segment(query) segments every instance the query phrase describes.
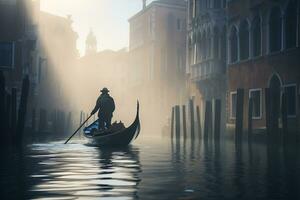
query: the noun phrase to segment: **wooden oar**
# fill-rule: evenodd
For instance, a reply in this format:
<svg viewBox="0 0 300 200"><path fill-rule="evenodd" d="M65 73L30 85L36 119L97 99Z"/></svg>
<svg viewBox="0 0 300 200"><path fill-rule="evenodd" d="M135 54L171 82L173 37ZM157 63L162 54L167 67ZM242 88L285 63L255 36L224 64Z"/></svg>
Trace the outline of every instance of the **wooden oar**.
<svg viewBox="0 0 300 200"><path fill-rule="evenodd" d="M89 120L92 115L90 115L80 126L68 139L64 144L67 144L70 139L78 132L85 123Z"/></svg>

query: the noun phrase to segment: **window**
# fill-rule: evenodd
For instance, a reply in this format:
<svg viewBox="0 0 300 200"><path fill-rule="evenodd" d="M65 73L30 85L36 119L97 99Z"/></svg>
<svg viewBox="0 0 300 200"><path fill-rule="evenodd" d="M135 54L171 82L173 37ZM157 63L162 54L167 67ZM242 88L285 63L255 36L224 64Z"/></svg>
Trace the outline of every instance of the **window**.
<svg viewBox="0 0 300 200"><path fill-rule="evenodd" d="M221 36L221 40L220 38L221 42L221 47L219 48L221 48L220 52L221 54L221 58L222 62L226 62L227 57L226 52L227 54L226 47L227 49L226 42L226 29L224 26ZM224 65L224 73L226 70L226 65Z"/></svg>
<svg viewBox="0 0 300 200"><path fill-rule="evenodd" d="M240 49L239 47L240 53L240 60L245 60L249 58L249 26L247 21L245 19L240 25L239 39Z"/></svg>
<svg viewBox="0 0 300 200"><path fill-rule="evenodd" d="M207 39L207 50L206 55L207 59L210 59L211 57L212 52L211 54L212 46L212 38L209 36Z"/></svg>
<svg viewBox="0 0 300 200"><path fill-rule="evenodd" d="M8 68L12 68L14 65L14 43L12 42L0 42L0 67Z"/></svg>
<svg viewBox="0 0 300 200"><path fill-rule="evenodd" d="M260 89L250 89L249 92L249 99L252 98L253 103L253 107L252 118L255 119L261 119L262 115L262 94L261 96L262 90Z"/></svg>
<svg viewBox="0 0 300 200"><path fill-rule="evenodd" d="M231 99L231 107L230 105L231 109L229 110L231 110L230 114L230 118L234 119L236 118L236 114L237 98L237 92L232 92L230 93Z"/></svg>
<svg viewBox="0 0 300 200"><path fill-rule="evenodd" d="M253 21L253 27L252 32L253 30L252 34L253 42L252 40L253 44L253 56L256 57L261 55L261 21L260 17L255 17Z"/></svg>
<svg viewBox="0 0 300 200"><path fill-rule="evenodd" d="M276 52L281 50L282 36L282 24L281 15L281 11L279 7L274 7L271 11L270 15L269 24L269 44L270 52Z"/></svg>
<svg viewBox="0 0 300 200"><path fill-rule="evenodd" d="M214 28L213 45L214 43L213 48L214 56L213 54L214 59L218 59L219 57L219 38L218 29L216 28Z"/></svg>
<svg viewBox="0 0 300 200"><path fill-rule="evenodd" d="M290 84L292 85L288 85L284 86L284 93L286 94L287 108L287 115L290 117L295 117L296 115L296 105L297 99L296 101L297 95L297 93L296 84Z"/></svg>
<svg viewBox="0 0 300 200"><path fill-rule="evenodd" d="M197 43L198 47L197 56L197 62L200 62L202 58L201 59L202 54L201 56L202 52L202 46L201 48L202 43L201 38L201 33L198 33L197 36Z"/></svg>
<svg viewBox="0 0 300 200"><path fill-rule="evenodd" d="M202 50L202 56L203 60L206 60L207 56L207 44L208 44L207 40L207 36L205 30L202 34L202 45L203 43Z"/></svg>
<svg viewBox="0 0 300 200"><path fill-rule="evenodd" d="M285 30L285 36L286 48L291 48L296 47L297 35L297 4L296 0L290 0L286 12L286 16L285 21L286 19Z"/></svg>
<svg viewBox="0 0 300 200"><path fill-rule="evenodd" d="M230 33L229 43L230 45L230 62L233 63L237 61L237 51L238 47L237 36L237 31L235 27L233 26Z"/></svg>
<svg viewBox="0 0 300 200"><path fill-rule="evenodd" d="M211 48L212 45L211 44L212 42L211 33L209 29L208 30L206 38L207 44L206 49L207 47L206 57L207 59L211 58L211 50L212 46Z"/></svg>

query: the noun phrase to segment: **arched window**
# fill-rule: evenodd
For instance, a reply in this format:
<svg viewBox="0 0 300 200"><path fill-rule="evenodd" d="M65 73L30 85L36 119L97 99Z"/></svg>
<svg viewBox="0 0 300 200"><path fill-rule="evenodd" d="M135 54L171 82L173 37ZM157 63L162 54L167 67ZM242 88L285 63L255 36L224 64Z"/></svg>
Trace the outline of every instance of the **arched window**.
<svg viewBox="0 0 300 200"><path fill-rule="evenodd" d="M214 59L218 59L219 57L219 33L217 28L215 26L213 36L213 53L214 51L213 55Z"/></svg>
<svg viewBox="0 0 300 200"><path fill-rule="evenodd" d="M202 47L201 34L199 31L197 34L197 47L198 45L197 50L198 48L197 55L197 62L200 62L201 61Z"/></svg>
<svg viewBox="0 0 300 200"><path fill-rule="evenodd" d="M211 54L212 44L212 39L210 29L208 29L207 34L206 38L207 36L207 53L206 54L207 58L211 58Z"/></svg>
<svg viewBox="0 0 300 200"><path fill-rule="evenodd" d="M239 38L239 42L240 46L239 51L240 49L240 60L244 60L249 58L249 26L247 20L244 20L240 25Z"/></svg>
<svg viewBox="0 0 300 200"><path fill-rule="evenodd" d="M230 62L233 63L237 61L238 54L236 53L238 53L237 48L238 50L238 45L237 34L237 30L235 26L234 26L231 28L229 40L230 48Z"/></svg>
<svg viewBox="0 0 300 200"><path fill-rule="evenodd" d="M273 7L271 11L269 21L269 42L270 52L274 52L279 51L281 50L282 38L282 24L281 15L281 11L279 7Z"/></svg>
<svg viewBox="0 0 300 200"><path fill-rule="evenodd" d="M252 52L254 57L260 56L261 54L261 24L261 20L259 16L258 16L254 18L252 26L252 46L253 50Z"/></svg>
<svg viewBox="0 0 300 200"><path fill-rule="evenodd" d="M290 0L287 8L285 14L286 12L285 20L286 24L285 25L285 36L286 48L291 48L296 47L297 35L297 1L295 0Z"/></svg>
<svg viewBox="0 0 300 200"><path fill-rule="evenodd" d="M221 55L220 55L222 62L226 63L227 57L227 53L226 55L227 51L226 36L226 27L224 27L221 34L220 33L221 38L220 51ZM226 66L224 63L224 73L226 69Z"/></svg>
<svg viewBox="0 0 300 200"><path fill-rule="evenodd" d="M202 44L203 44L202 48L203 46L202 51L202 58L204 61L207 57L207 39L206 35L207 37L205 30L202 34Z"/></svg>

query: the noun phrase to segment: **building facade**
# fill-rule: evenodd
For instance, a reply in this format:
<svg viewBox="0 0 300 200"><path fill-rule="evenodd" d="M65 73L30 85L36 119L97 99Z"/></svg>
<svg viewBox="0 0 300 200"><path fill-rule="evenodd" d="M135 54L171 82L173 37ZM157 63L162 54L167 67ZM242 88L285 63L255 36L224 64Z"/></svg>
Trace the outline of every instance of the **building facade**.
<svg viewBox="0 0 300 200"><path fill-rule="evenodd" d="M271 116L274 116L279 123L274 125L280 127L280 117L282 97L285 94L287 104L288 126L289 131L295 132L300 130L300 116L299 118L300 101L299 94L300 74L299 23L299 0L280 0L276 1L268 0L244 0L242 1L228 1L227 39L228 43L228 118L229 125L235 123L236 105L236 90L240 88L244 89L244 119L247 119L248 111L249 98L253 98L253 126L257 129L264 129L266 125L266 88L268 88L270 97L269 106ZM244 120L244 128L247 128L247 120Z"/></svg>
<svg viewBox="0 0 300 200"><path fill-rule="evenodd" d="M72 25L73 22L70 16L63 17L54 15L46 12L39 11L37 18L38 32L39 40L38 44L40 50L37 56L37 60L38 66L37 75L38 91L39 95L37 105L40 108L46 108L50 110L57 109L62 109L71 110L74 102L69 100L76 98L74 95L76 89L73 85L79 54L76 45L78 34L73 30Z"/></svg>
<svg viewBox="0 0 300 200"><path fill-rule="evenodd" d="M129 55L130 77L132 90L141 101L141 103L145 105L152 110L153 116L147 116L147 121L151 121L161 127L161 125L166 123L167 117L170 115L171 107L180 103L185 102L185 83L186 35L186 2L182 0L162 0L158 1L152 1L147 7L145 2L142 10L129 19L130 29Z"/></svg>
<svg viewBox="0 0 300 200"><path fill-rule="evenodd" d="M187 64L187 72L190 78L190 97L195 100L195 103L200 106L202 111L204 111L206 101L212 101L220 98L222 106L222 125L225 129L226 120L226 92L227 88L226 75L226 62L227 58L226 49L226 1L220 0L188 0L188 33Z"/></svg>
<svg viewBox="0 0 300 200"><path fill-rule="evenodd" d="M22 79L28 74L30 81L30 86L29 97L31 101L34 101L36 97L35 92L36 88L35 87L37 65L34 54L37 50L37 37L38 37L36 24L32 16L36 13L39 7L39 2L34 2L26 0L14 0L10 1L6 0L0 0L0 25L1 29L0 34L0 70L3 74L6 82L6 93L10 95L12 87L17 89L17 100L19 103L21 92Z"/></svg>

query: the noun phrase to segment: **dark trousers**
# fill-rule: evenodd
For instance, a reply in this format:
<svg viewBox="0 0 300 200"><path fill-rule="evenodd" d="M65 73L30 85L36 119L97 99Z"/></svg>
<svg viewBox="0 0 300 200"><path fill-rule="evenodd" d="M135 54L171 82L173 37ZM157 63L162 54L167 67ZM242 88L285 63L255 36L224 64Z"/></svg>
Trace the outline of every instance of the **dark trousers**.
<svg viewBox="0 0 300 200"><path fill-rule="evenodd" d="M105 128L109 129L111 126L111 124L112 116L98 116L99 118L98 117L99 126L98 128L103 130Z"/></svg>

